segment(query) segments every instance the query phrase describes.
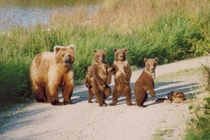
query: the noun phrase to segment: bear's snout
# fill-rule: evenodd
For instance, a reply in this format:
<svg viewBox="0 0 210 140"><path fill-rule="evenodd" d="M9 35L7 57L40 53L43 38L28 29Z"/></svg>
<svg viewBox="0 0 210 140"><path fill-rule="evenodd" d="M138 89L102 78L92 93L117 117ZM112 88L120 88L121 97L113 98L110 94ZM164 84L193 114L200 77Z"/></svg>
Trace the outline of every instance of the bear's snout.
<svg viewBox="0 0 210 140"><path fill-rule="evenodd" d="M119 60L123 60L121 61L125 60L125 55L121 54L119 56Z"/></svg>
<svg viewBox="0 0 210 140"><path fill-rule="evenodd" d="M65 57L64 60L65 63L69 63L70 61L69 57Z"/></svg>
<svg viewBox="0 0 210 140"><path fill-rule="evenodd" d="M74 60L74 57L72 56L68 57L64 57L64 63L67 64L73 64Z"/></svg>
<svg viewBox="0 0 210 140"><path fill-rule="evenodd" d="M156 70L153 68L151 68L150 71L153 72Z"/></svg>
<svg viewBox="0 0 210 140"><path fill-rule="evenodd" d="M105 62L105 58L104 57L100 57L99 60L100 62L104 63Z"/></svg>

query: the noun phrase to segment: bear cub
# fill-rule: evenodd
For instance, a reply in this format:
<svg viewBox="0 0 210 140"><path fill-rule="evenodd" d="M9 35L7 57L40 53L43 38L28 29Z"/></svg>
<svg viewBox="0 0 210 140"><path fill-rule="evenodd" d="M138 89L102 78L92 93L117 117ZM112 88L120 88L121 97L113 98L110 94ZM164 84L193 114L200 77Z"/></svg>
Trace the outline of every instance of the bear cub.
<svg viewBox="0 0 210 140"><path fill-rule="evenodd" d="M95 96L94 90L93 79L93 71L92 66L86 66L84 67L86 76L85 79L85 85L88 89L88 103L92 103L92 99L94 95ZM111 74L112 69L111 67L107 69L108 73L108 77L109 75L108 79L111 80L112 72ZM105 91L105 95L106 99L110 96L109 88L105 89L109 91ZM98 103L97 99L96 98L95 102Z"/></svg>
<svg viewBox="0 0 210 140"><path fill-rule="evenodd" d="M126 97L126 101L127 105L134 105L131 100L132 100L132 94L130 84L130 80L132 73L130 66L126 59L126 54L128 51L128 49L127 48L123 49L116 49L115 47L114 52L114 59L115 59L113 63L112 68L114 68L114 73L113 71L114 77L114 79L115 83L112 95L112 103L109 105L116 105L118 101L118 97L120 96L124 96Z"/></svg>
<svg viewBox="0 0 210 140"><path fill-rule="evenodd" d="M104 105L106 106L105 99L109 97L111 93L111 89L109 85L110 83L111 85L111 75L108 73L111 72L112 67L111 69L109 65L105 60L105 58L107 50L106 49L102 50L98 50L94 49L93 51L94 53L94 57L92 65L93 75L93 91L96 97L97 102L98 102L100 107Z"/></svg>
<svg viewBox="0 0 210 140"><path fill-rule="evenodd" d="M145 103L148 97L147 91L149 91L150 95L154 98L155 98L156 94L154 90L154 85L155 71L158 59L159 58L150 59L144 58L145 65L145 69L143 70L141 74L137 80L134 85L134 92L136 100L135 103L138 106L143 107L147 107L143 104Z"/></svg>
<svg viewBox="0 0 210 140"><path fill-rule="evenodd" d="M59 87L63 88L62 89L63 101L64 104L72 104L71 97L73 92L74 84L74 79L73 64L75 59L74 55L76 47L75 45L71 45L66 47L62 46L55 46L53 52L44 52L36 55L32 62L32 64L30 68L30 76L31 80L32 88L33 91L37 102L49 102L53 105L62 105L59 100L58 97Z"/></svg>
<svg viewBox="0 0 210 140"><path fill-rule="evenodd" d="M88 103L92 103L92 98L95 94L94 95L93 81L93 73L92 66L86 66L84 67L86 76L85 79L85 85L88 89Z"/></svg>

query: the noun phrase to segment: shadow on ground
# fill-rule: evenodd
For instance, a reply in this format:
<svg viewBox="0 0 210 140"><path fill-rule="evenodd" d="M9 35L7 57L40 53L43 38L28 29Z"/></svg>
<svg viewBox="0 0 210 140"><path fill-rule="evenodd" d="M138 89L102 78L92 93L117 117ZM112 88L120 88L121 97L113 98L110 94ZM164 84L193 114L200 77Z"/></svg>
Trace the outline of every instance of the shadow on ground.
<svg viewBox="0 0 210 140"><path fill-rule="evenodd" d="M182 81L178 81L180 82L169 82L155 83L155 86L156 98L165 98L167 97L167 93L171 92L176 90L184 92L186 94L187 98L195 98L193 97L201 92L197 91L195 91L199 88L199 84L197 83L192 83L188 84ZM74 93L72 97L72 101L75 103L84 102L82 101L87 101L88 97L88 92L87 88L83 87L83 88L75 93ZM118 105L125 103L125 96L124 98L123 96L118 98ZM132 101L135 102L135 97L133 91L134 83L131 83L132 93ZM107 100L107 101L111 101L112 100L112 96L110 96ZM148 100L151 100L151 97L148 93ZM112 90L113 89L113 85L111 85ZM78 98L73 98L76 97Z"/></svg>
<svg viewBox="0 0 210 140"><path fill-rule="evenodd" d="M7 138L6 132L10 131L14 131L21 128L31 124L37 123L37 121L42 122L50 117L56 114L51 114L52 112L48 110L53 110L57 107L51 107L51 105L49 104L40 104L38 107L28 111L27 112L27 116L24 115L26 112L20 112L16 114L11 114L11 117L16 120L14 122L14 120L10 122L6 122L7 124L2 127L1 126L0 133L1 134L0 138ZM184 92L187 96L189 98L193 98L193 96L200 93L198 89L200 84L196 83L189 83L181 81L178 82L171 82L155 83L155 87L156 95L157 98L161 98L166 97L168 92L172 91L177 90ZM76 88L73 94L72 99L75 105L83 101L88 103L87 99L88 99L87 89L84 85L80 87L74 87ZM119 97L117 106L122 105L126 103L125 98L126 97ZM131 83L132 93L132 101L134 104L135 100L135 97L133 91L134 83ZM43 117L39 117L39 114L43 112L47 112L47 114ZM110 96L107 100L106 102L108 103L112 101L112 96ZM154 105L158 103L156 102L152 102L150 103L146 105ZM59 94L60 99L62 100L62 94ZM151 100L150 94L147 101ZM33 116L36 116L36 119L33 118ZM111 87L113 90L113 85ZM5 120L3 119L1 115L1 119ZM45 107L48 106L47 108Z"/></svg>

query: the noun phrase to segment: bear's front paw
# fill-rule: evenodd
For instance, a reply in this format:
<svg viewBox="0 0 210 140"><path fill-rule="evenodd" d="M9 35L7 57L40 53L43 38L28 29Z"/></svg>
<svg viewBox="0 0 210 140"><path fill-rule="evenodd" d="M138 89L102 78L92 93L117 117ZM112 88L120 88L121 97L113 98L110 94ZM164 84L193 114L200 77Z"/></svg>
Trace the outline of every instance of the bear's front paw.
<svg viewBox="0 0 210 140"><path fill-rule="evenodd" d="M71 101L64 101L63 103L64 105L73 104L73 102Z"/></svg>
<svg viewBox="0 0 210 140"><path fill-rule="evenodd" d="M60 102L52 102L51 104L55 106L59 106L64 105Z"/></svg>
<svg viewBox="0 0 210 140"><path fill-rule="evenodd" d="M108 105L106 104L99 104L99 107L106 107Z"/></svg>
<svg viewBox="0 0 210 140"><path fill-rule="evenodd" d="M129 80L124 79L124 83L129 83Z"/></svg>
<svg viewBox="0 0 210 140"><path fill-rule="evenodd" d="M132 106L136 104L131 103L127 103L128 106Z"/></svg>
<svg viewBox="0 0 210 140"><path fill-rule="evenodd" d="M152 101L156 102L154 101L156 101L156 97L152 97Z"/></svg>
<svg viewBox="0 0 210 140"><path fill-rule="evenodd" d="M108 105L113 106L117 105L115 104L117 103L111 103Z"/></svg>

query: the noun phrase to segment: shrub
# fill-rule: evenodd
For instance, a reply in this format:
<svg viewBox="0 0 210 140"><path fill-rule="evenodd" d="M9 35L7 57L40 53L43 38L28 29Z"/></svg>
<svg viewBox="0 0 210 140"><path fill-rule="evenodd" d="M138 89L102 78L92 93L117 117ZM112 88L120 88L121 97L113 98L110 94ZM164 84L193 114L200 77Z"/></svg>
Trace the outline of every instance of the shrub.
<svg viewBox="0 0 210 140"><path fill-rule="evenodd" d="M193 104L191 107L190 105L191 114L193 114L193 116L189 122L188 127L186 131L186 135L185 139L188 140L209 140L210 138L210 66L203 65L204 71L204 77L203 77L205 84L205 89L208 94L207 96L203 98L204 99L197 104Z"/></svg>

